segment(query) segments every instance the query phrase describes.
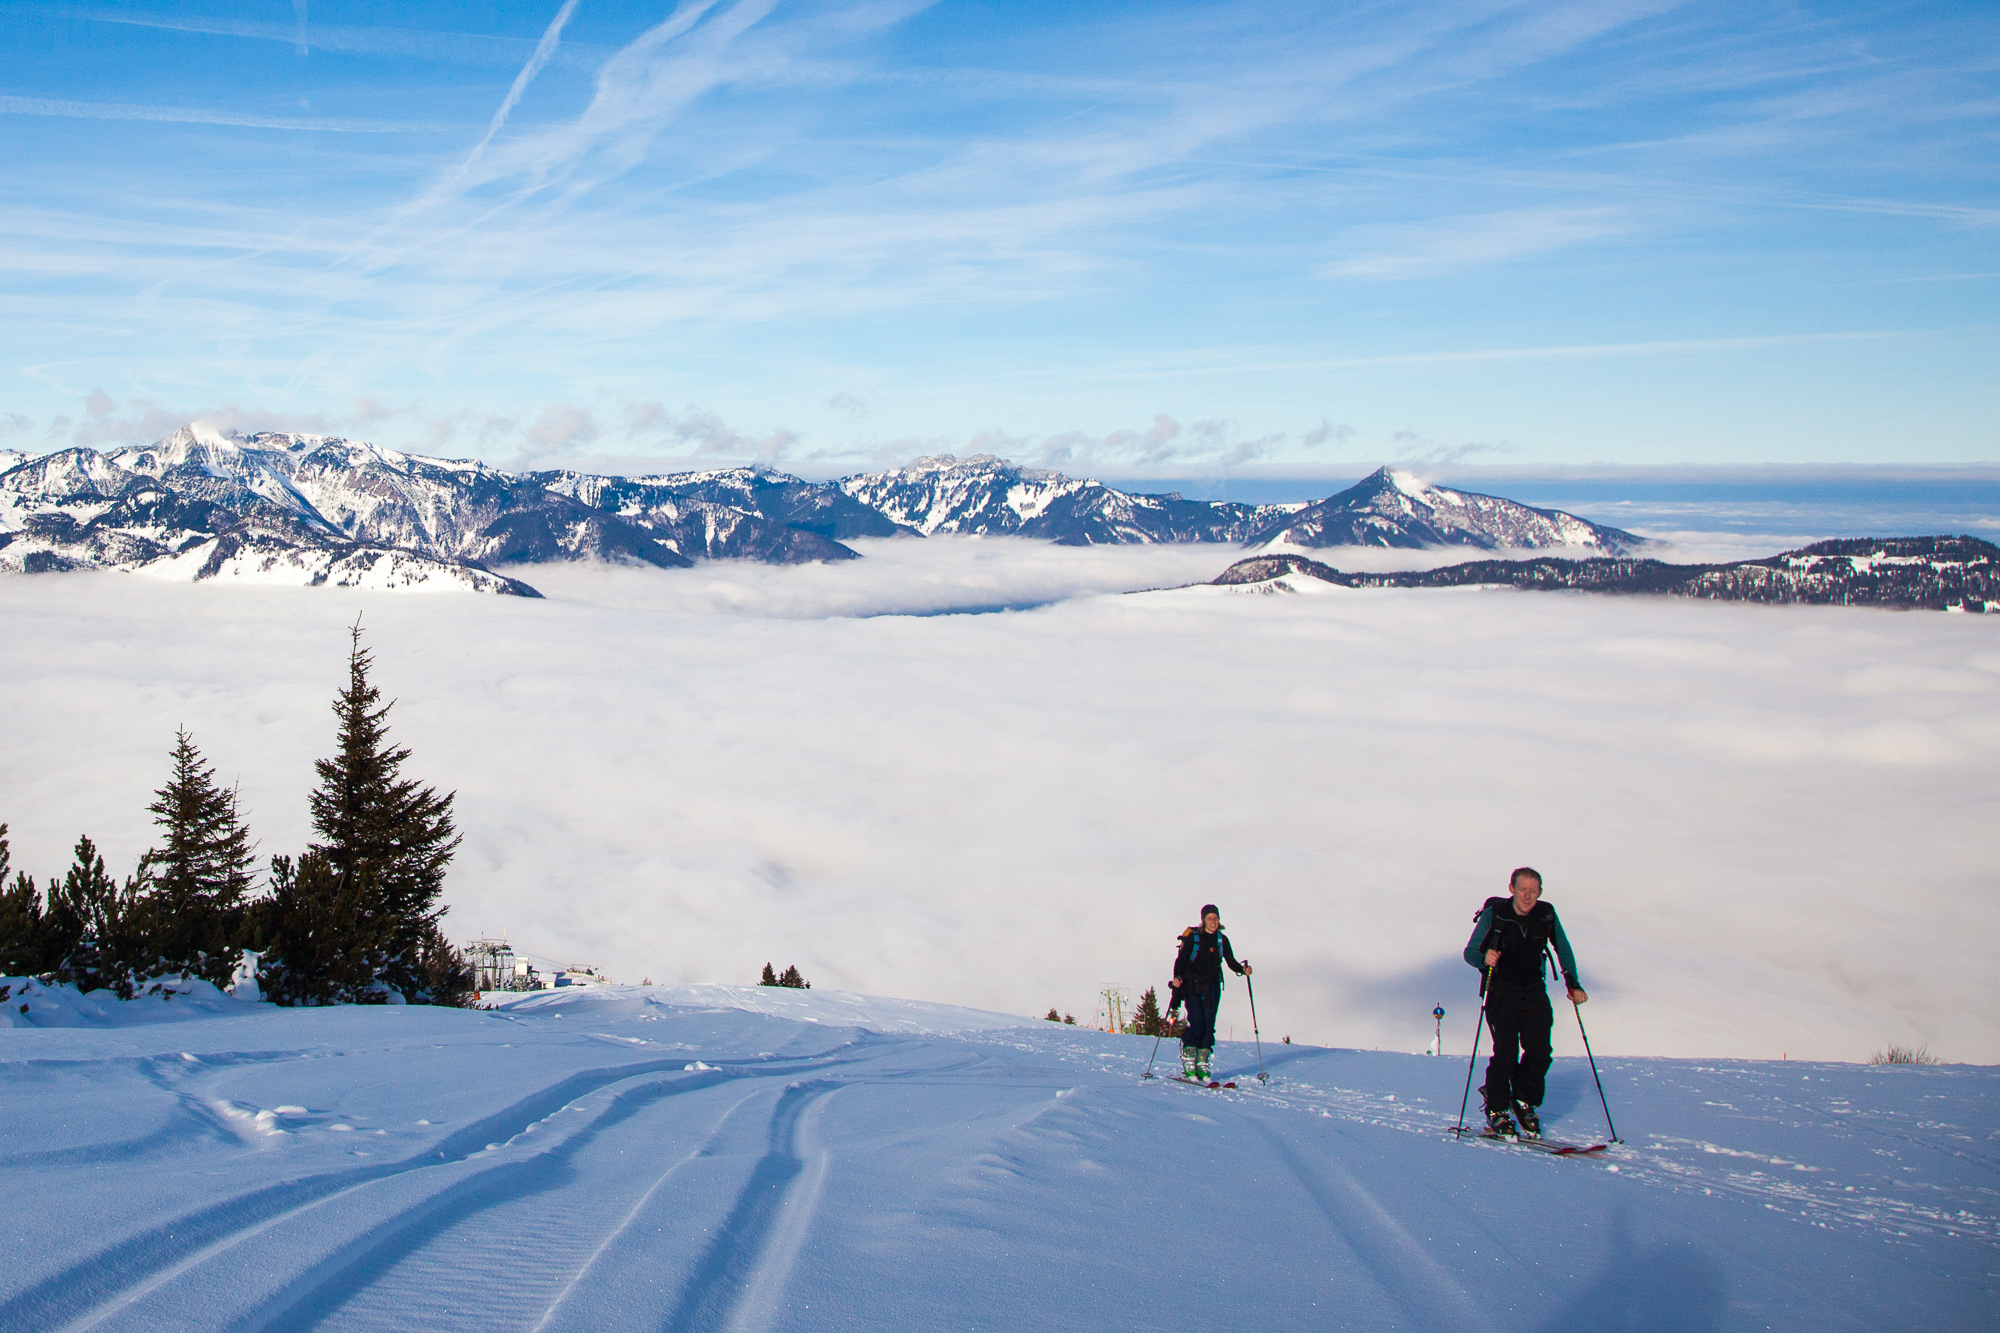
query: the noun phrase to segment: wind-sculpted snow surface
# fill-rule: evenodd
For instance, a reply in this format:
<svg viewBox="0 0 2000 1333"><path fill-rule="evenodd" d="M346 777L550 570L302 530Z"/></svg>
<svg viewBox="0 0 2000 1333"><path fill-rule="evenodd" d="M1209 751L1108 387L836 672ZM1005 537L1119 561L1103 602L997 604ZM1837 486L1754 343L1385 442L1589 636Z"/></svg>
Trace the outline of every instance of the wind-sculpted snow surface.
<svg viewBox="0 0 2000 1333"><path fill-rule="evenodd" d="M1272 1080L1259 1086L1252 1047L1225 1043L1218 1058L1242 1086L1220 1093L1140 1078L1152 1041L845 994L782 997L819 1012L774 1016L756 990L606 987L476 1012L386 1007L282 1011L251 1004L201 1022L104 1030L0 1030L0 1184L17 1207L0 1281L0 1326L14 1331L315 1328L319 1330L1174 1329L1214 1322L1261 1329L1739 1330L1987 1329L1994 1309L1996 1073L1989 1069L1605 1060L1604 1079L1628 1142L1593 1160L1562 1160L1450 1137L1465 1069L1461 1061L1292 1046L1265 1049ZM1552 1133L1589 1137L1603 1126L1587 1067L1561 1059L1544 1112Z"/></svg>

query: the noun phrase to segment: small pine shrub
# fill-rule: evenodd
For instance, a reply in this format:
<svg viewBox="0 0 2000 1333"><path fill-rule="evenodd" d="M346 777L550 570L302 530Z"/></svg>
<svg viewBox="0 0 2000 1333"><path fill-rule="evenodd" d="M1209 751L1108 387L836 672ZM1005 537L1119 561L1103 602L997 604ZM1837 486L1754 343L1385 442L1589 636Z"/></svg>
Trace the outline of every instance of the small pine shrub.
<svg viewBox="0 0 2000 1333"><path fill-rule="evenodd" d="M1073 1014L1065 1014L1062 1020L1064 1024L1074 1026L1077 1020Z"/></svg>
<svg viewBox="0 0 2000 1333"><path fill-rule="evenodd" d="M1052 1007L1045 1016L1046 1021L1057 1023L1061 1023L1063 1017L1056 1008Z"/></svg>
<svg viewBox="0 0 2000 1333"><path fill-rule="evenodd" d="M1165 1037L1168 1025L1158 1006L1158 1000L1155 988L1149 986L1141 997L1128 1031L1143 1036Z"/></svg>
<svg viewBox="0 0 2000 1333"><path fill-rule="evenodd" d="M1932 1054L1924 1044L1910 1046L1891 1044L1870 1056L1869 1063L1873 1065L1938 1065L1942 1063L1941 1057Z"/></svg>
<svg viewBox="0 0 2000 1333"><path fill-rule="evenodd" d="M778 978L771 963L767 962L763 968L758 985L774 987L779 985Z"/></svg>

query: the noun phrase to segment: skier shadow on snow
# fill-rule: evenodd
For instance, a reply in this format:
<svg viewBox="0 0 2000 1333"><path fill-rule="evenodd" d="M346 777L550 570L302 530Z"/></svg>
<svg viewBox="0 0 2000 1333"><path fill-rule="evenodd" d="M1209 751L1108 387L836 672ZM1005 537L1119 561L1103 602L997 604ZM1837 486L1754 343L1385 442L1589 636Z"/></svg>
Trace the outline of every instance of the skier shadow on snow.
<svg viewBox="0 0 2000 1333"><path fill-rule="evenodd" d="M1627 1333L1705 1333L1718 1327L1728 1304L1723 1267L1701 1246L1686 1239L1671 1239L1642 1244L1633 1239L1627 1215L1621 1210L1613 1221L1610 1252L1598 1274L1572 1296L1536 1333L1598 1333L1608 1328Z"/></svg>
<svg viewBox="0 0 2000 1333"><path fill-rule="evenodd" d="M1570 1118L1573 1113L1580 1115L1588 1092L1591 1114L1598 1120L1594 1085L1587 1066L1578 1061L1578 1067L1570 1067L1561 1056L1545 1079L1544 1097L1540 1111L1544 1123L1553 1126ZM1594 1132L1586 1124L1585 1132Z"/></svg>

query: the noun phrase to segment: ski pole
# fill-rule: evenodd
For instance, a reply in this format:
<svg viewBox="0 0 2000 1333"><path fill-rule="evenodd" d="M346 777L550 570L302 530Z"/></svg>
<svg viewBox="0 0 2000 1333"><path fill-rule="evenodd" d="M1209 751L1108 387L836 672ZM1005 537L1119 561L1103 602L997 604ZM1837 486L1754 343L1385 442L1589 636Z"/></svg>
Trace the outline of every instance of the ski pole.
<svg viewBox="0 0 2000 1333"><path fill-rule="evenodd" d="M1581 1017L1580 1006L1572 997L1572 1007L1579 1025L1579 1030L1586 1048L1586 1052L1593 1074L1593 1078L1600 1096L1600 1102L1605 1114L1612 1142L1623 1143L1618 1136L1611 1115L1588 1038L1587 1030ZM1564 977L1567 988L1568 977Z"/></svg>
<svg viewBox="0 0 2000 1333"><path fill-rule="evenodd" d="M1452 1131L1456 1137L1466 1133L1465 1114L1469 1101L1469 1093L1483 1026L1483 1016L1486 1005L1489 969L1481 968L1480 994L1481 1002L1475 1028L1475 1036L1468 1062L1468 1070L1458 1122Z"/></svg>
<svg viewBox="0 0 2000 1333"><path fill-rule="evenodd" d="M1174 1015L1179 1005L1179 997L1175 994L1165 1015L1161 1022L1160 1030L1156 1035L1156 1043L1146 1069L1141 1079L1153 1079L1152 1068L1162 1041L1173 1026Z"/></svg>
<svg viewBox="0 0 2000 1333"><path fill-rule="evenodd" d="M1268 1075L1265 1071L1261 1050L1261 1038L1258 1028L1254 998L1254 985L1246 964L1245 979L1247 992L1253 1020L1253 1038L1256 1042L1256 1046L1259 1063L1259 1082L1268 1082Z"/></svg>
<svg viewBox="0 0 2000 1333"><path fill-rule="evenodd" d="M1587 1033L1580 1015L1580 1006L1573 1000L1573 1010L1576 1014L1587 1055L1600 1096L1600 1102L1605 1114L1613 1142L1623 1143L1622 1139L1617 1135L1602 1085L1590 1046Z"/></svg>

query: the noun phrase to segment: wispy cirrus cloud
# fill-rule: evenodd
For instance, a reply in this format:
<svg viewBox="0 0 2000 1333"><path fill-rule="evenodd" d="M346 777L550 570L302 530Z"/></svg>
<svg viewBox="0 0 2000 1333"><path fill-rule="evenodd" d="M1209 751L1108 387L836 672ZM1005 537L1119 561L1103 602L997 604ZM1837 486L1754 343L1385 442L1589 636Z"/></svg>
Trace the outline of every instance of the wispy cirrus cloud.
<svg viewBox="0 0 2000 1333"><path fill-rule="evenodd" d="M1402 426L1399 403L1330 400L1323 370L1397 364L1438 387L1458 384L1483 360L1615 360L1637 382L1654 350L1736 347L1750 354L1858 329L1965 328L1975 286L1916 305L1885 294L1845 301L1844 318L1750 321L1729 266L1755 248L1760 312L1834 308L1788 297L1826 283L1828 253L1858 282L1985 272L1992 211L1976 183L1979 66L1993 43L1976 29L1692 10L1651 3L1518 5L1491 0L1324 10L1165 4L1144 14L1036 10L985 26L911 0L691 0L665 13L612 0L548 0L474 35L292 22L119 14L54 24L180 51L195 32L265 56L201 87L214 106L187 110L162 58L120 70L70 58L81 78L14 89L34 192L0 201L0 277L25 342L0 363L62 370L19 372L17 406L44 421L95 382L127 383L164 401L304 401L330 417L356 396L429 403L437 421L510 449L550 402L585 404L615 432L620 401L715 403L755 442L795 429L794 458L841 445L855 418L829 400L848 385L870 385L868 425L883 439L968 439L975 423L1002 421L1038 449L1084 418L1243 422L1220 458L1325 415ZM1510 283L1560 294L1587 267L1625 294L1617 320L1587 302L1552 300L1543 326L1514 347ZM279 130L352 129L302 172ZM1424 424L1439 438L1540 438L1522 422ZM511 70L511 79L413 77L412 59ZM81 156L55 117L108 120ZM123 116L183 122L177 132L119 133ZM1091 379L1110 408L1050 396ZM1867 240L1839 214L1884 219ZM1464 394L1419 392L1425 411ZM1456 284L1445 304L1423 278Z"/></svg>
<svg viewBox="0 0 2000 1333"><path fill-rule="evenodd" d="M294 23L287 24L188 14L176 15L78 9L58 10L63 17L82 21L275 43L345 55L403 58L443 64L482 66L512 66L530 57L537 44L532 40L489 34L317 23L307 27L305 0L294 0ZM571 43L552 57L558 63L589 69L611 52L603 46Z"/></svg>
<svg viewBox="0 0 2000 1333"><path fill-rule="evenodd" d="M1341 256L1317 267L1321 277L1382 280L1427 278L1548 253L1634 231L1635 221L1621 209L1606 207L1570 208L1558 207L1517 209L1421 222L1365 225L1347 230L1329 247Z"/></svg>
<svg viewBox="0 0 2000 1333"><path fill-rule="evenodd" d="M147 121L295 131L376 134L435 134L449 132L457 127L440 122L394 121L333 117L284 117L257 115L211 108L166 106L0 95L0 114L119 121Z"/></svg>

